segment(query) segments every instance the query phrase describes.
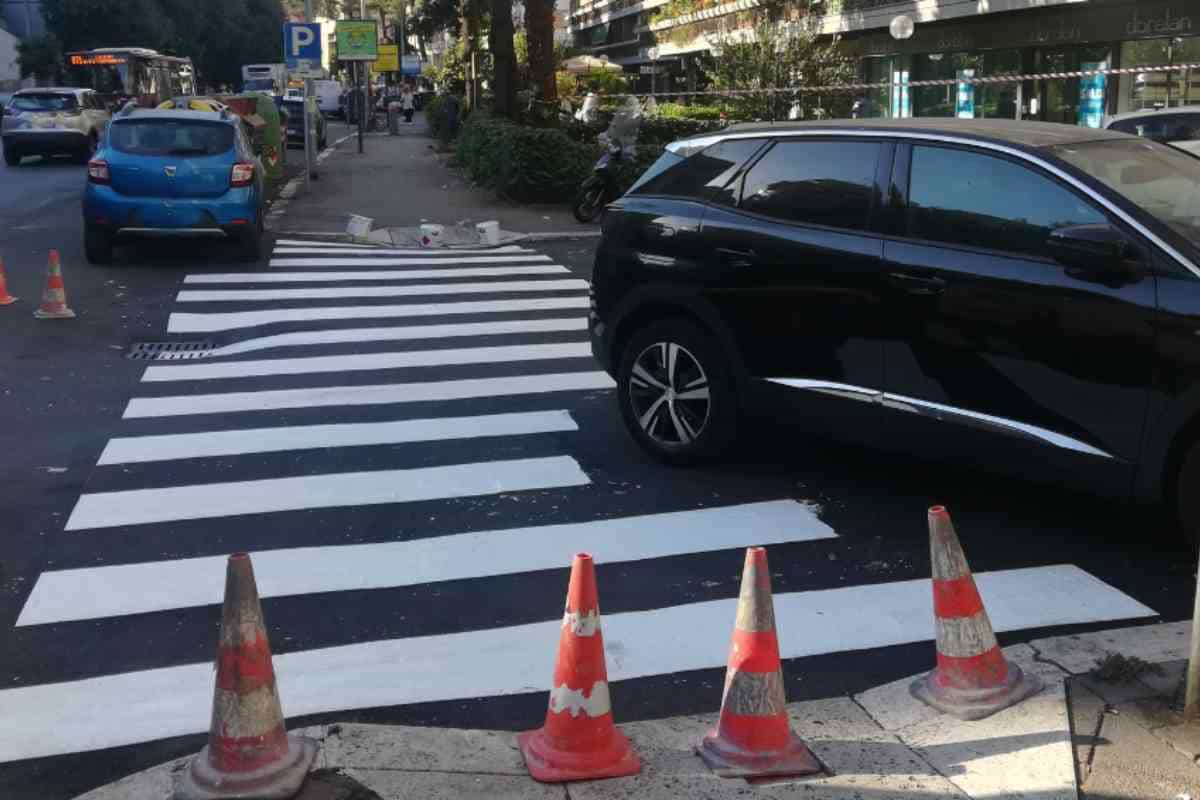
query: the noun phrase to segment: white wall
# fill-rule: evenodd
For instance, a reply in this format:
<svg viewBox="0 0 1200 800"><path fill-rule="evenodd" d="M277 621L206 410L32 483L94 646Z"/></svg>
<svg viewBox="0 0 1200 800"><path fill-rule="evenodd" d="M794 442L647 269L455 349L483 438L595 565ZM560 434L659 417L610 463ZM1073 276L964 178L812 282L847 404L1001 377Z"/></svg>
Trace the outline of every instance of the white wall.
<svg viewBox="0 0 1200 800"><path fill-rule="evenodd" d="M0 28L0 91L11 91L19 88L20 78L20 69L17 60L17 37L5 30Z"/></svg>

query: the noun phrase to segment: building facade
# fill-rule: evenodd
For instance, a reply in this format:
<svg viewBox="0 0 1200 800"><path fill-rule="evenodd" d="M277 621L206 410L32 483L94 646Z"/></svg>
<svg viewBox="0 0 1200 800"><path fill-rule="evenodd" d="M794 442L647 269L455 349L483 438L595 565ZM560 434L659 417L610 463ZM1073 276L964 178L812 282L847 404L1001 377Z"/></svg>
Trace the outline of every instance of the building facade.
<svg viewBox="0 0 1200 800"><path fill-rule="evenodd" d="M1099 126L1104 115L1146 108L1200 103L1200 70L1173 67L1200 62L1200 1L1185 0L816 0L803 8L773 3L771 14L783 21L806 13L816 17L807 21L824 35L840 37L842 51L857 62L860 80L894 85L864 93L859 107L868 116L959 116L1025 118ZM730 32L745 31L763 10L760 0L572 0L570 23L576 47L610 58L638 76L637 91L677 91L702 87L704 56ZM997 75L1071 72L1101 68L1157 67L1168 70L1104 76L1035 79L1001 84L972 84L963 80ZM887 30L892 19L904 13L916 22L912 38L896 41ZM909 88L907 81L944 80L946 85Z"/></svg>

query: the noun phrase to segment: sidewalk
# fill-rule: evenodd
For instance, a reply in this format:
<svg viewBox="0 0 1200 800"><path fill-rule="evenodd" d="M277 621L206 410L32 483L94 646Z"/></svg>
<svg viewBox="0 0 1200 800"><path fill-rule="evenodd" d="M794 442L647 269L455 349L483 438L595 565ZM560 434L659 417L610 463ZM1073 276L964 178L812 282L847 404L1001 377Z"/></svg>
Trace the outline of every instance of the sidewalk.
<svg viewBox="0 0 1200 800"><path fill-rule="evenodd" d="M1125 685L1103 683L1088 674L1111 652L1155 663L1176 662L1187 657L1190 622L1143 626L1039 640L1005 649L1006 657L1046 680L1042 693L984 720L964 723L940 714L910 697L907 678L857 695L789 704L793 727L826 767L826 775L755 785L713 777L691 748L716 721L716 713L622 724L643 760L643 772L636 777L552 786L529 779L512 733L504 732L345 724L310 727L301 731L320 740L322 751L299 800L369 800L373 798L454 798L596 800L684 798L710 800L741 798L833 800L927 800L934 797L1070 800L1078 796L1075 756L1080 753L1088 798L1176 798L1200 785L1200 768L1186 755L1200 737L1200 724L1185 725L1149 700L1156 692L1172 691L1181 670L1178 664ZM181 758L81 796L78 800L168 800L173 774L187 763ZM1108 739L1098 735L1095 714L1116 711L1132 718L1139 707L1147 730L1157 723L1150 741L1130 735ZM1091 706L1080 706L1080 690L1091 693ZM1093 793L1090 785L1097 775L1107 776ZM1073 710L1068 708L1067 686L1075 697Z"/></svg>
<svg viewBox="0 0 1200 800"><path fill-rule="evenodd" d="M425 222L449 225L466 220L472 223L497 219L504 230L527 234L541 233L595 235L599 226L578 224L565 204L526 206L511 204L496 197L493 191L474 187L459 170L446 167L446 156L437 156L431 147L435 141L427 135L423 115L418 114L411 125L402 124L399 137L376 133L365 136L363 155L357 152L357 135L343 133L329 142L333 151L322 161L319 180L305 190L302 177L292 192L284 191L287 201L280 214L268 222L272 230L279 235L306 235L344 233L350 213L372 218L376 230L395 227L414 228Z"/></svg>

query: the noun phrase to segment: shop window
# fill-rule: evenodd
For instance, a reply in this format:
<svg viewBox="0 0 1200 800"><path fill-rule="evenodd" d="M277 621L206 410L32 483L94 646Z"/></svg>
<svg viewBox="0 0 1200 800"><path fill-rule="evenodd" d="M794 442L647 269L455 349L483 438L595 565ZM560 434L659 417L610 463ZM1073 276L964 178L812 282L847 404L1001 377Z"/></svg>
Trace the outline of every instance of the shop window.
<svg viewBox="0 0 1200 800"><path fill-rule="evenodd" d="M1039 109L1033 116L1046 121L1099 128L1102 124L1109 89L1108 76L1101 75L1085 78L1048 79L1035 82ZM1111 66L1110 52L1107 47L1072 46L1060 48L1046 48L1038 52L1038 72L1080 71Z"/></svg>
<svg viewBox="0 0 1200 800"><path fill-rule="evenodd" d="M1121 77L1118 105L1119 112L1178 106L1200 103L1200 70L1171 70L1129 74ZM1121 47L1121 66L1131 68L1150 66L1161 67L1184 63L1200 63L1200 37L1184 37L1173 40L1164 38L1125 42Z"/></svg>
<svg viewBox="0 0 1200 800"><path fill-rule="evenodd" d="M933 87L916 87L912 89L913 116L921 117L1016 118L1017 84L972 84L968 79L1021 72L1021 59L1019 50L995 50L975 53L933 53L913 57L912 80L943 80L957 82Z"/></svg>

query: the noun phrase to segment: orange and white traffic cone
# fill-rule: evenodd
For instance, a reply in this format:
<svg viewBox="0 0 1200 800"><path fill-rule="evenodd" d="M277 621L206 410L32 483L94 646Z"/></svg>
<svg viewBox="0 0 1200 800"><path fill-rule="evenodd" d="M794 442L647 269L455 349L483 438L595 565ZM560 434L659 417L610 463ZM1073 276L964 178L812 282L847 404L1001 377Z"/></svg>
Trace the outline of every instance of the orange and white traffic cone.
<svg viewBox="0 0 1200 800"><path fill-rule="evenodd" d="M697 746L697 752L713 772L722 777L762 778L806 775L822 771L822 766L801 739L792 732L788 719L770 583L770 575L765 547L752 547L747 550L718 726Z"/></svg>
<svg viewBox="0 0 1200 800"><path fill-rule="evenodd" d="M574 556L552 687L544 727L518 735L518 744L533 779L544 782L558 782L627 776L637 774L642 767L628 740L614 725L611 707L600 618L594 563L590 555L583 553Z"/></svg>
<svg viewBox="0 0 1200 800"><path fill-rule="evenodd" d="M220 798L290 798L298 793L316 756L316 741L286 734L271 654L250 558L243 552L229 557L216 669L213 711L208 744L177 777L173 800L216 800Z"/></svg>
<svg viewBox="0 0 1200 800"><path fill-rule="evenodd" d="M19 299L10 294L7 287L7 281L3 259L0 257L0 306L9 305L16 302Z"/></svg>
<svg viewBox="0 0 1200 800"><path fill-rule="evenodd" d="M910 686L913 696L938 710L963 720L980 720L1041 690L1041 680L1005 659L1000 649L947 510L941 506L933 506L928 513L931 548L933 599L936 635L937 667Z"/></svg>
<svg viewBox="0 0 1200 800"><path fill-rule="evenodd" d="M63 280L59 255L57 249L51 249L49 254L45 287L41 304L34 312L34 316L39 319L56 319L75 318L75 313L66 305L65 286Z"/></svg>

